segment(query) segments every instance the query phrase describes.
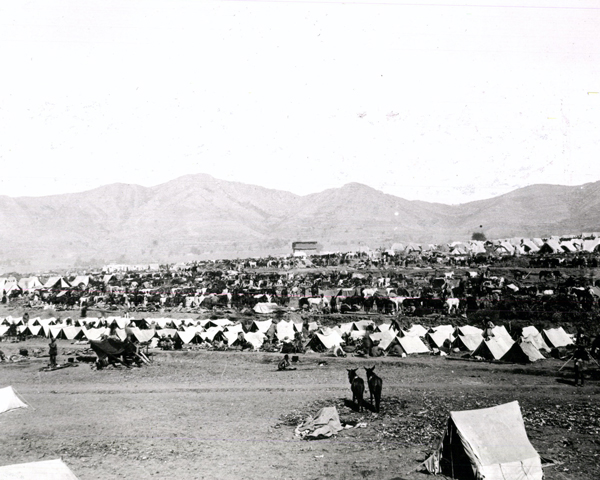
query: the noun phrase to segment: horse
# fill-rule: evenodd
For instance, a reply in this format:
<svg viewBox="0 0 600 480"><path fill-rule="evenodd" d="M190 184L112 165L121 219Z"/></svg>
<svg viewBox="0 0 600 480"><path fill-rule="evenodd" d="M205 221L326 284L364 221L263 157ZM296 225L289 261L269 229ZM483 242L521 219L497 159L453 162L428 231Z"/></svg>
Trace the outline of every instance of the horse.
<svg viewBox="0 0 600 480"><path fill-rule="evenodd" d="M364 380L357 375L357 369L347 369L348 373L348 378L351 385L352 395L352 402L357 405L359 412L362 412L363 407L362 405L363 401L364 387Z"/></svg>
<svg viewBox="0 0 600 480"><path fill-rule="evenodd" d="M375 365L371 368L364 367L366 371L367 378L370 394L370 402L373 406L373 399L375 399L375 411L379 414L382 389L382 379L374 373Z"/></svg>

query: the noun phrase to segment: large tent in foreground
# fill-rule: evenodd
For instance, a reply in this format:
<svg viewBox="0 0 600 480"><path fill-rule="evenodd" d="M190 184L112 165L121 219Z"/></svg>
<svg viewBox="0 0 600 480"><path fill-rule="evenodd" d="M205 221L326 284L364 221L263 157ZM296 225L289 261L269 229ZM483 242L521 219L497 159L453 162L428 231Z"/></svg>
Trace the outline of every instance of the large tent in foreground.
<svg viewBox="0 0 600 480"><path fill-rule="evenodd" d="M541 480L543 476L541 458L528 439L518 401L489 408L475 410L451 412L446 432L437 450L422 465L423 470L435 474L439 473L463 480Z"/></svg>
<svg viewBox="0 0 600 480"><path fill-rule="evenodd" d="M0 467L0 478L4 480L78 480L75 475L61 459L27 463L4 466Z"/></svg>

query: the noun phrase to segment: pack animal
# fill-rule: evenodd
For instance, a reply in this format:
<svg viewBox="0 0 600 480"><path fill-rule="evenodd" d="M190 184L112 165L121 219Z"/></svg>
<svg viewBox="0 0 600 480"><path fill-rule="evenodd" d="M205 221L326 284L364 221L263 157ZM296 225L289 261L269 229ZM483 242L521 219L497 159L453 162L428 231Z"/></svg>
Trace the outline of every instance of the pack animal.
<svg viewBox="0 0 600 480"><path fill-rule="evenodd" d="M371 368L364 367L366 371L370 395L370 402L372 406L375 399L375 410L378 414L380 410L380 405L382 390L382 379L374 373L375 365Z"/></svg>
<svg viewBox="0 0 600 480"><path fill-rule="evenodd" d="M357 369L347 369L348 373L348 378L351 385L352 396L352 402L358 406L358 410L361 411L363 410L362 402L363 404L364 386L364 380L357 375Z"/></svg>

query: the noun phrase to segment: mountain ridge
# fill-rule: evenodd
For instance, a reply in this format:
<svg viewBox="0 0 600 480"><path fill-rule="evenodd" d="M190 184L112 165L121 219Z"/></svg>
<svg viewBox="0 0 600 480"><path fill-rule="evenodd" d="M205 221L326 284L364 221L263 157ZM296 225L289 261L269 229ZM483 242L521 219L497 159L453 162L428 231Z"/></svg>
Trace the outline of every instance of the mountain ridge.
<svg viewBox="0 0 600 480"><path fill-rule="evenodd" d="M227 257L290 253L292 241L316 240L327 250L345 250L364 245L374 248L402 241L437 243L469 239L473 232L482 231L488 238L525 237L600 230L600 182L591 182L580 186L530 185L496 197L454 205L404 199L356 182L306 195L237 182L218 179L206 174L191 174L151 187L122 183L105 185L88 191L40 197L16 197L0 196L0 269L5 270L81 266L112 262L129 263L182 261L213 257Z"/></svg>

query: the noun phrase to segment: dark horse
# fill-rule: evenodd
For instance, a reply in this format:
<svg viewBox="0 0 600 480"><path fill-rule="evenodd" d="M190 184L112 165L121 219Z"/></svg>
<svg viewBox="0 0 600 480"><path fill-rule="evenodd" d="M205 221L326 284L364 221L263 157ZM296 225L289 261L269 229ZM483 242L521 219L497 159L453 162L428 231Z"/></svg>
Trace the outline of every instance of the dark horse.
<svg viewBox="0 0 600 480"><path fill-rule="evenodd" d="M382 389L382 379L374 373L375 365L371 368L364 367L366 371L368 384L370 393L370 402L372 406L375 399L375 411L379 414Z"/></svg>
<svg viewBox="0 0 600 480"><path fill-rule="evenodd" d="M357 369L347 369L348 373L348 378L350 382L353 397L352 400L354 404L358 405L358 410L362 412L363 406L362 408L364 389L364 380L357 375Z"/></svg>

